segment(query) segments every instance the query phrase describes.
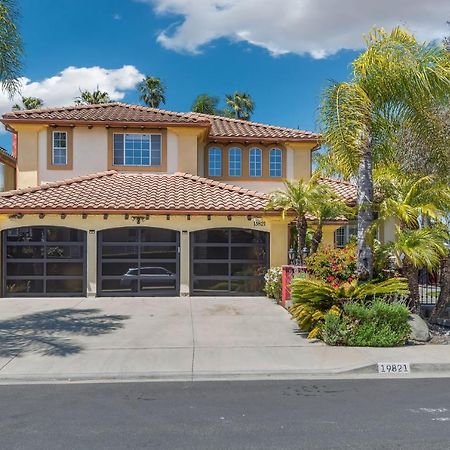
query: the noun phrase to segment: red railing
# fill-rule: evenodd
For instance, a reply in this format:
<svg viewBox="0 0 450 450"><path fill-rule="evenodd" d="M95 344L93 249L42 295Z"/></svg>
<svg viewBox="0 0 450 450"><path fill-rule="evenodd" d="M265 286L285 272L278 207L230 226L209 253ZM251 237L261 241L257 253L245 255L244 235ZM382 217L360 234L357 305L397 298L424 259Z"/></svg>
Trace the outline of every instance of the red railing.
<svg viewBox="0 0 450 450"><path fill-rule="evenodd" d="M301 273L306 273L307 271L306 266L288 265L283 265L282 268L282 294L281 305L286 308L290 306L291 301L291 293L290 288L292 280L294 277Z"/></svg>

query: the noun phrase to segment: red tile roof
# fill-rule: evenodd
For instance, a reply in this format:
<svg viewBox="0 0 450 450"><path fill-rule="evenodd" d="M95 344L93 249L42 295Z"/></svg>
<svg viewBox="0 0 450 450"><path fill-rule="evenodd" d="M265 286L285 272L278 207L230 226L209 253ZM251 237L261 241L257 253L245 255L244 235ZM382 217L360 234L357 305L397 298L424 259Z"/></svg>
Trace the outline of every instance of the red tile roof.
<svg viewBox="0 0 450 450"><path fill-rule="evenodd" d="M17 159L13 156L8 153L4 148L0 147L0 162L13 168L16 168L17 164Z"/></svg>
<svg viewBox="0 0 450 450"><path fill-rule="evenodd" d="M201 212L214 214L263 212L267 199L264 194L235 186L183 173L167 174L127 174L109 171L28 188L0 193L0 213L39 212L49 212L62 213L66 212L119 213L134 212L160 214L183 214Z"/></svg>
<svg viewBox="0 0 450 450"><path fill-rule="evenodd" d="M320 136L312 132L269 125L217 116L189 112L185 113L173 112L141 106L116 102L96 105L77 105L65 107L45 108L8 112L1 117L4 124L25 123L72 124L93 124L139 126L145 125L172 126L191 126L204 127L209 130L209 138L213 140L234 139L290 141L309 141L318 142Z"/></svg>
<svg viewBox="0 0 450 450"><path fill-rule="evenodd" d="M330 188L339 196L350 206L354 206L356 204L357 194L357 189L355 185L349 182L344 181L330 178L322 178L318 181L322 184Z"/></svg>
<svg viewBox="0 0 450 450"><path fill-rule="evenodd" d="M109 171L104 172L7 192L0 193L0 214L27 213L113 213L186 214L192 213L217 214L242 214L259 213L280 214L276 211L266 211L268 196L263 193L185 173L165 174L132 174ZM330 186L349 203L354 203L356 191L352 184L330 179L325 179L321 181Z"/></svg>

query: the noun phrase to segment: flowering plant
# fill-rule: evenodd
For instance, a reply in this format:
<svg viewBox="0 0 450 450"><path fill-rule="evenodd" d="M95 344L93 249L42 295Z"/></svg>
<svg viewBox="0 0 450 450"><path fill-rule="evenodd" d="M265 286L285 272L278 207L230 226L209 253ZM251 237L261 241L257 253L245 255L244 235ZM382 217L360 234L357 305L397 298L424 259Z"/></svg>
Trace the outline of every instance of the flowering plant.
<svg viewBox="0 0 450 450"><path fill-rule="evenodd" d="M281 267L271 267L267 272L264 277L265 281L265 287L264 289L268 297L280 301L282 292L282 271Z"/></svg>

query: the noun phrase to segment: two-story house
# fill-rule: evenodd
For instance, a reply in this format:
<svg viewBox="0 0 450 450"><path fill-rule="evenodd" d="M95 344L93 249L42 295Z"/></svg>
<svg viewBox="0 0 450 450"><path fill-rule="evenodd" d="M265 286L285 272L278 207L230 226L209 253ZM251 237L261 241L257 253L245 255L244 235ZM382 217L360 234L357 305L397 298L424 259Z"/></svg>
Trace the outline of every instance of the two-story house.
<svg viewBox="0 0 450 450"><path fill-rule="evenodd" d="M119 103L17 111L3 115L2 122L16 138L16 190L0 194L0 228L2 232L2 296L68 296L221 295L247 295L261 293L267 268L288 263L289 233L289 218L283 219L279 212L266 210L267 193L282 186L282 179L310 179L312 154L319 146L319 137L316 133L194 113L178 113ZM356 198L353 185L323 179L351 203ZM335 222L325 226L324 243L333 244L333 232L343 223Z"/></svg>

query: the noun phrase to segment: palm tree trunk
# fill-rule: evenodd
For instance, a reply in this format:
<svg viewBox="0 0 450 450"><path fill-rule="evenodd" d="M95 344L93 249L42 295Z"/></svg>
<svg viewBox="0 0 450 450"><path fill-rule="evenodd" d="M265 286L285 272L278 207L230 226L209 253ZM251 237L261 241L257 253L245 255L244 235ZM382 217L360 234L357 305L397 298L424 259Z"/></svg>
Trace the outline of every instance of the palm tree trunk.
<svg viewBox="0 0 450 450"><path fill-rule="evenodd" d="M319 222L315 231L312 237L311 250L311 254L312 254L316 253L320 244L322 240L323 232L323 225L322 221L319 220Z"/></svg>
<svg viewBox="0 0 450 450"><path fill-rule="evenodd" d="M407 279L408 283L408 287L410 292L409 297L410 301L409 303L409 307L412 312L421 315L421 308L419 287L418 276L418 269L411 264L407 259L405 259L402 270L403 274Z"/></svg>
<svg viewBox="0 0 450 450"><path fill-rule="evenodd" d="M359 280L370 280L373 275L373 249L368 234L369 228L373 221L373 185L371 141L369 140L366 148L363 154L359 165L357 181L357 202L358 206L357 223L357 269Z"/></svg>
<svg viewBox="0 0 450 450"><path fill-rule="evenodd" d="M441 267L440 292L438 300L432 313L429 320L430 323L436 323L438 318L442 317L445 311L450 305L450 252L442 262Z"/></svg>
<svg viewBox="0 0 450 450"><path fill-rule="evenodd" d="M298 217L296 221L297 235L297 246L298 244L297 253L297 257L301 265L304 265L305 263L303 256L303 249L305 248L306 244L307 223L306 218L304 215Z"/></svg>

